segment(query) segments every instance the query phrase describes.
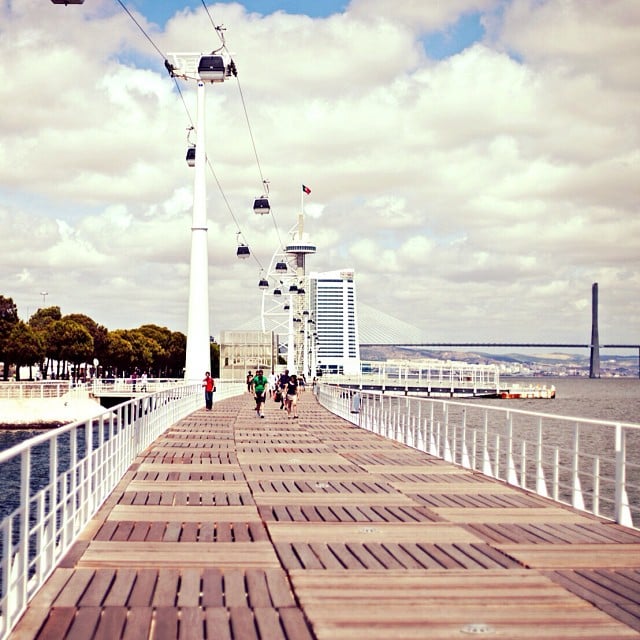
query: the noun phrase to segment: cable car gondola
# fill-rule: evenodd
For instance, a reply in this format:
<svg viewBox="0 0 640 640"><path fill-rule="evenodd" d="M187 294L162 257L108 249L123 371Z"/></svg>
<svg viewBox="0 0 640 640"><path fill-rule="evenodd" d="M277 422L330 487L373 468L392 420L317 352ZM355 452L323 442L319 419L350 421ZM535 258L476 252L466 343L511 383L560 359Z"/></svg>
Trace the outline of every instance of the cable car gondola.
<svg viewBox="0 0 640 640"><path fill-rule="evenodd" d="M53 5L54 4L62 4L66 5L70 4L79 5L84 3L84 0L52 0Z"/></svg>
<svg viewBox="0 0 640 640"><path fill-rule="evenodd" d="M289 288L289 293L296 293L298 290L298 288L296 284L291 284Z"/></svg>
<svg viewBox="0 0 640 640"><path fill-rule="evenodd" d="M273 295L276 296L281 296L282 294L282 293L281 289L277 288L275 290L274 288Z"/></svg>
<svg viewBox="0 0 640 640"><path fill-rule="evenodd" d="M297 293L300 295L304 295L305 293L305 289L301 287L297 289Z"/></svg>
<svg viewBox="0 0 640 640"><path fill-rule="evenodd" d="M269 288L269 282L265 278L261 278L259 281L259 285L258 285L260 289L265 289Z"/></svg>
<svg viewBox="0 0 640 640"><path fill-rule="evenodd" d="M186 161L189 167L194 167L195 165L196 153L196 149L195 145L191 145L187 150L186 157Z"/></svg>
<svg viewBox="0 0 640 640"><path fill-rule="evenodd" d="M270 206L269 201L265 196L255 199L253 207L254 213L259 215L270 214Z"/></svg>
<svg viewBox="0 0 640 640"><path fill-rule="evenodd" d="M275 271L278 272L286 272L287 270L287 266L286 262L282 261L280 261L276 263L275 267Z"/></svg>
<svg viewBox="0 0 640 640"><path fill-rule="evenodd" d="M201 80L205 82L223 82L225 77L226 69L223 57L219 55L203 55L200 59L198 67L198 74Z"/></svg>
<svg viewBox="0 0 640 640"><path fill-rule="evenodd" d="M250 251L248 246L243 243L242 243L238 246L237 251L237 257L240 259L245 259L249 257L250 255Z"/></svg>

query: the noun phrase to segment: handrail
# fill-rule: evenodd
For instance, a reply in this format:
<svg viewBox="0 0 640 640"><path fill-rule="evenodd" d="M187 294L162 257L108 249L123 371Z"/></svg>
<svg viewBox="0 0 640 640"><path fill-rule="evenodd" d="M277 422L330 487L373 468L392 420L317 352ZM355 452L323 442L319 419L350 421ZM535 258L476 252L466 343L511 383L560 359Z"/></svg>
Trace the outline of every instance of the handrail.
<svg viewBox="0 0 640 640"><path fill-rule="evenodd" d="M464 402L439 399L396 396L344 389L334 385L320 384L315 387L319 401L325 408L356 425L443 459L557 501L631 527L640 523L640 424L565 416Z"/></svg>
<svg viewBox="0 0 640 640"><path fill-rule="evenodd" d="M204 405L204 396L201 384L180 385L174 386L166 385L162 391L142 395L118 405L94 418L69 424L36 436L0 453L0 482L4 498L0 504L0 638L5 639L26 608L29 600L52 572L57 564L139 454L172 424ZM244 383L218 382L215 401L243 393L246 388ZM18 505L8 513L1 513L12 500Z"/></svg>

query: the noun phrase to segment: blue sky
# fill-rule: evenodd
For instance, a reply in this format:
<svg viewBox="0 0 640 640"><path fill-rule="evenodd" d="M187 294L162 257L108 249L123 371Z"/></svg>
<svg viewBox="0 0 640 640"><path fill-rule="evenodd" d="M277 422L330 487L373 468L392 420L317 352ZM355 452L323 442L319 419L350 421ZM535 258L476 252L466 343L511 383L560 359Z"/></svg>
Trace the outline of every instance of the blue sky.
<svg viewBox="0 0 640 640"><path fill-rule="evenodd" d="M348 3L340 0L254 0L238 2L250 12L256 12L264 15L279 11L290 13L307 15L313 17L325 17L334 13L343 11ZM168 1L150 0L129 0L124 4L130 8L134 8L141 12L150 20L159 24L163 24L177 12L187 8L195 9L203 7L201 0L172 0ZM207 2L208 7L212 3Z"/></svg>

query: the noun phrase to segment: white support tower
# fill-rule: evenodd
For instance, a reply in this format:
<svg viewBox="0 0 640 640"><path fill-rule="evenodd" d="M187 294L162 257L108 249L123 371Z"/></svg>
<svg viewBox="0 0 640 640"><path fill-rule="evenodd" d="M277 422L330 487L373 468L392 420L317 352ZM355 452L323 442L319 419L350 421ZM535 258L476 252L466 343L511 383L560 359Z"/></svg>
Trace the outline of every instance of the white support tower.
<svg viewBox="0 0 640 640"><path fill-rule="evenodd" d="M172 75L197 81L197 120L195 158L194 195L191 234L190 272L186 356L184 379L191 381L202 380L206 371L211 371L210 340L208 257L208 235L206 197L206 147L205 124L205 82L223 82L225 75L225 68L222 56L218 56L199 53L175 53L169 55L172 66Z"/></svg>

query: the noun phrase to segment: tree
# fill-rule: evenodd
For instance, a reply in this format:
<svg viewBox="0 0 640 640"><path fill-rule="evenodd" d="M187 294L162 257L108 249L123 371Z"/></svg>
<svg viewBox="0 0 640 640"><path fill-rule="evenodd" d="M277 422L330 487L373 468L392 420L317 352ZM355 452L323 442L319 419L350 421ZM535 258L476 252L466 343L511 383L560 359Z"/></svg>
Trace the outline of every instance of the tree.
<svg viewBox="0 0 640 640"><path fill-rule="evenodd" d="M131 365L133 358L133 348L130 342L123 337L122 330L117 330L108 333L107 342L107 354L105 366L113 377L116 377L120 371L127 371Z"/></svg>
<svg viewBox="0 0 640 640"><path fill-rule="evenodd" d="M97 358L103 365L107 355L108 330L104 326L100 325L87 315L81 314L69 314L64 316L65 319L75 322L85 327L92 337L94 350L91 359Z"/></svg>
<svg viewBox="0 0 640 640"><path fill-rule="evenodd" d="M29 318L28 325L37 332L41 338L44 348L43 356L39 364L41 373L44 378L51 365L51 358L47 351L49 329L52 323L62 318L60 307L55 306L54 306L39 309Z"/></svg>
<svg viewBox="0 0 640 640"><path fill-rule="evenodd" d="M180 332L173 332L172 335L168 351L167 364L167 369L166 373L167 377L183 377L186 358L186 335Z"/></svg>
<svg viewBox="0 0 640 640"><path fill-rule="evenodd" d="M20 380L20 367L25 366L29 366L40 363L44 355L44 343L40 334L23 321L19 321L13 328L10 334L6 351L7 362L16 365L16 380Z"/></svg>
<svg viewBox="0 0 640 640"><path fill-rule="evenodd" d="M0 362L4 362L4 381L8 380L9 366L9 359L7 353L7 349L9 345L10 334L19 321L17 307L11 298L6 298L0 294Z"/></svg>
<svg viewBox="0 0 640 640"><path fill-rule="evenodd" d="M66 365L67 361L75 365L75 375L80 364L85 363L92 357L94 348L92 336L85 327L78 323L68 319L63 318L52 323L48 332L47 349L50 355L58 361L57 375L60 376L60 364Z"/></svg>

